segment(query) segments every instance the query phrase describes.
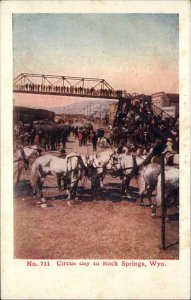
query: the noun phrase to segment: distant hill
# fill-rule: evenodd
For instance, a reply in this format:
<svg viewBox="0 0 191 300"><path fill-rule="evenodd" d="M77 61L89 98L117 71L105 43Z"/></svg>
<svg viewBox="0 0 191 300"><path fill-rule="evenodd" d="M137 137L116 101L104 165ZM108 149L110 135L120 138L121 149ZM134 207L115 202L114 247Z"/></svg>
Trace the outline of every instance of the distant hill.
<svg viewBox="0 0 191 300"><path fill-rule="evenodd" d="M84 101L75 103L70 105L62 106L58 106L50 107L49 110L53 111L57 114L64 114L62 113L71 114L84 114L89 115L93 113L95 113L101 110L103 112L108 110L110 102L111 103L115 102L117 101L109 100L92 100L90 101Z"/></svg>

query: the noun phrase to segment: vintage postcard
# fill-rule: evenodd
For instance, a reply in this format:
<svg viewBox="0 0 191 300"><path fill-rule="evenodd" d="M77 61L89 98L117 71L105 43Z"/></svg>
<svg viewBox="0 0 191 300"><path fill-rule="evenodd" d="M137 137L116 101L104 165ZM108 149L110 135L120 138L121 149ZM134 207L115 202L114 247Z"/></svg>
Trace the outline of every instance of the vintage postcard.
<svg viewBox="0 0 191 300"><path fill-rule="evenodd" d="M1 174L2 256L2 299L190 299L190 1L1 1Z"/></svg>

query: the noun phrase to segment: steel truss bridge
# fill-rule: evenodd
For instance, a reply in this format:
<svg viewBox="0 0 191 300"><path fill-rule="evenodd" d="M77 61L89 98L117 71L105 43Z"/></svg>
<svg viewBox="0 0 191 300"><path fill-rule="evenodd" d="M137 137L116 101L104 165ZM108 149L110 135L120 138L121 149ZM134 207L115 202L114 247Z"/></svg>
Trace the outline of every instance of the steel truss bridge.
<svg viewBox="0 0 191 300"><path fill-rule="evenodd" d="M14 78L13 85L13 93L21 93L40 94L47 95L68 96L96 98L113 99L118 99L125 96L124 91L120 90L114 90L111 86L107 81L103 79L93 78L87 78L66 76L48 75L38 74L22 73Z"/></svg>
<svg viewBox="0 0 191 300"><path fill-rule="evenodd" d="M137 93L130 94L125 91L121 90L114 90L111 86L107 81L103 79L93 78L87 78L67 76L51 75L36 74L26 73L22 73L14 78L13 85L13 92L16 93L42 94L45 95L68 96L79 97L98 98L109 99L114 99L119 100L118 104L117 111L125 111L126 102L132 99L141 99L146 100L147 96L143 94L138 95ZM157 110L162 117L163 113L166 117L174 118L167 113L153 104L151 105Z"/></svg>

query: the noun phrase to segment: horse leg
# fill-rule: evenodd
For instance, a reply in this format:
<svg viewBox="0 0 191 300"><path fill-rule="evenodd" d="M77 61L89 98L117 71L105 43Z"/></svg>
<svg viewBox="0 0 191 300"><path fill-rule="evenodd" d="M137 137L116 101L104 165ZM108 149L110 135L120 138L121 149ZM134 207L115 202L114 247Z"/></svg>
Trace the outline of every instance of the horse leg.
<svg viewBox="0 0 191 300"><path fill-rule="evenodd" d="M72 193L73 197L76 202L80 202L78 198L77 193L78 182L74 183L74 184L72 188Z"/></svg>
<svg viewBox="0 0 191 300"><path fill-rule="evenodd" d="M94 172L91 176L91 196L93 201L96 200L97 196L97 176Z"/></svg>
<svg viewBox="0 0 191 300"><path fill-rule="evenodd" d="M144 178L143 173L141 173L140 178L139 190L139 194L140 206L144 206L144 196L147 186L147 185Z"/></svg>
<svg viewBox="0 0 191 300"><path fill-rule="evenodd" d="M71 200L71 196L70 189L69 187L66 191L67 195L67 200Z"/></svg>
<svg viewBox="0 0 191 300"><path fill-rule="evenodd" d="M170 220L167 213L167 208L165 208L165 221L168 222Z"/></svg>
<svg viewBox="0 0 191 300"><path fill-rule="evenodd" d="M43 194L42 189L45 178L46 177L41 177L43 178L39 178L38 182L38 186L39 196L41 198L43 198Z"/></svg>
<svg viewBox="0 0 191 300"><path fill-rule="evenodd" d="M156 217L156 206L154 203L151 207L151 217Z"/></svg>
<svg viewBox="0 0 191 300"><path fill-rule="evenodd" d="M156 199L155 199L152 204L151 207L151 217L154 217L152 218L156 217L156 208L157 206Z"/></svg>
<svg viewBox="0 0 191 300"><path fill-rule="evenodd" d="M144 193L142 193L139 195L140 199L139 197L140 201L140 206L144 206Z"/></svg>
<svg viewBox="0 0 191 300"><path fill-rule="evenodd" d="M57 181L58 189L61 190L61 176L59 175L57 175Z"/></svg>
<svg viewBox="0 0 191 300"><path fill-rule="evenodd" d="M104 187L103 181L103 177L104 176L100 177L100 183L99 181L100 187L101 192L102 191Z"/></svg>
<svg viewBox="0 0 191 300"><path fill-rule="evenodd" d="M122 196L125 196L126 189L125 188L125 182L126 180L125 176L122 180L122 184L121 189Z"/></svg>
<svg viewBox="0 0 191 300"><path fill-rule="evenodd" d="M129 184L131 179L131 177L129 176L127 176L123 178L122 183L122 196L124 196L128 197Z"/></svg>
<svg viewBox="0 0 191 300"><path fill-rule="evenodd" d="M18 171L18 167L14 172L13 177L13 179L17 178ZM17 186L17 182L16 180L16 184Z"/></svg>
<svg viewBox="0 0 191 300"><path fill-rule="evenodd" d="M148 187L147 195L149 203L149 206L153 205L152 204L152 193L154 188L151 186Z"/></svg>
<svg viewBox="0 0 191 300"><path fill-rule="evenodd" d="M77 202L75 203L79 202L78 200L77 193L77 189L79 180L81 176L81 172L79 171L76 172L75 171L71 179L71 190L72 198Z"/></svg>
<svg viewBox="0 0 191 300"><path fill-rule="evenodd" d="M68 192L68 199L67 197L68 203L67 201L68 206L72 206L74 204L78 203L77 199L75 199L76 194L76 190L74 189L77 189L77 184L75 183L74 185L73 183L69 186L71 187L67 190Z"/></svg>
<svg viewBox="0 0 191 300"><path fill-rule="evenodd" d="M36 198L38 197L39 185L40 180L38 176L33 185L33 197Z"/></svg>
<svg viewBox="0 0 191 300"><path fill-rule="evenodd" d="M21 167L22 168L18 168L17 177L16 184L17 186L20 180L21 175L23 168Z"/></svg>

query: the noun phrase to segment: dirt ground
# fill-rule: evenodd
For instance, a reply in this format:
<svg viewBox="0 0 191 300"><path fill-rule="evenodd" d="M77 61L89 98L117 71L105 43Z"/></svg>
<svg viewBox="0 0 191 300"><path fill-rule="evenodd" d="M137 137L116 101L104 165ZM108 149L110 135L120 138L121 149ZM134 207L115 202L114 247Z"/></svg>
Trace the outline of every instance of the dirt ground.
<svg viewBox="0 0 191 300"><path fill-rule="evenodd" d="M32 190L30 184L30 169L23 172L19 186L14 188L14 257L21 259L179 259L179 210L171 207L168 211L170 222L166 223L166 244L168 247L164 252L161 248L161 213L158 209L156 218L152 219L150 215L151 212L148 206L140 207L138 200L138 186L136 180L132 180L132 198L129 200L122 200L120 191L121 183L120 178L113 178L110 176L106 176L104 182L104 190L98 195L98 199L93 202L90 189L90 181L83 182L79 183L78 194L82 203L71 206L67 205L65 190L59 191L57 187L55 178L51 176L47 177L43 191L48 203L47 207L43 208L37 204L35 199L32 196ZM80 147L71 135L70 140L67 144L66 152L92 153L92 145ZM58 151L52 154L57 155ZM98 151L103 149L98 147Z"/></svg>

